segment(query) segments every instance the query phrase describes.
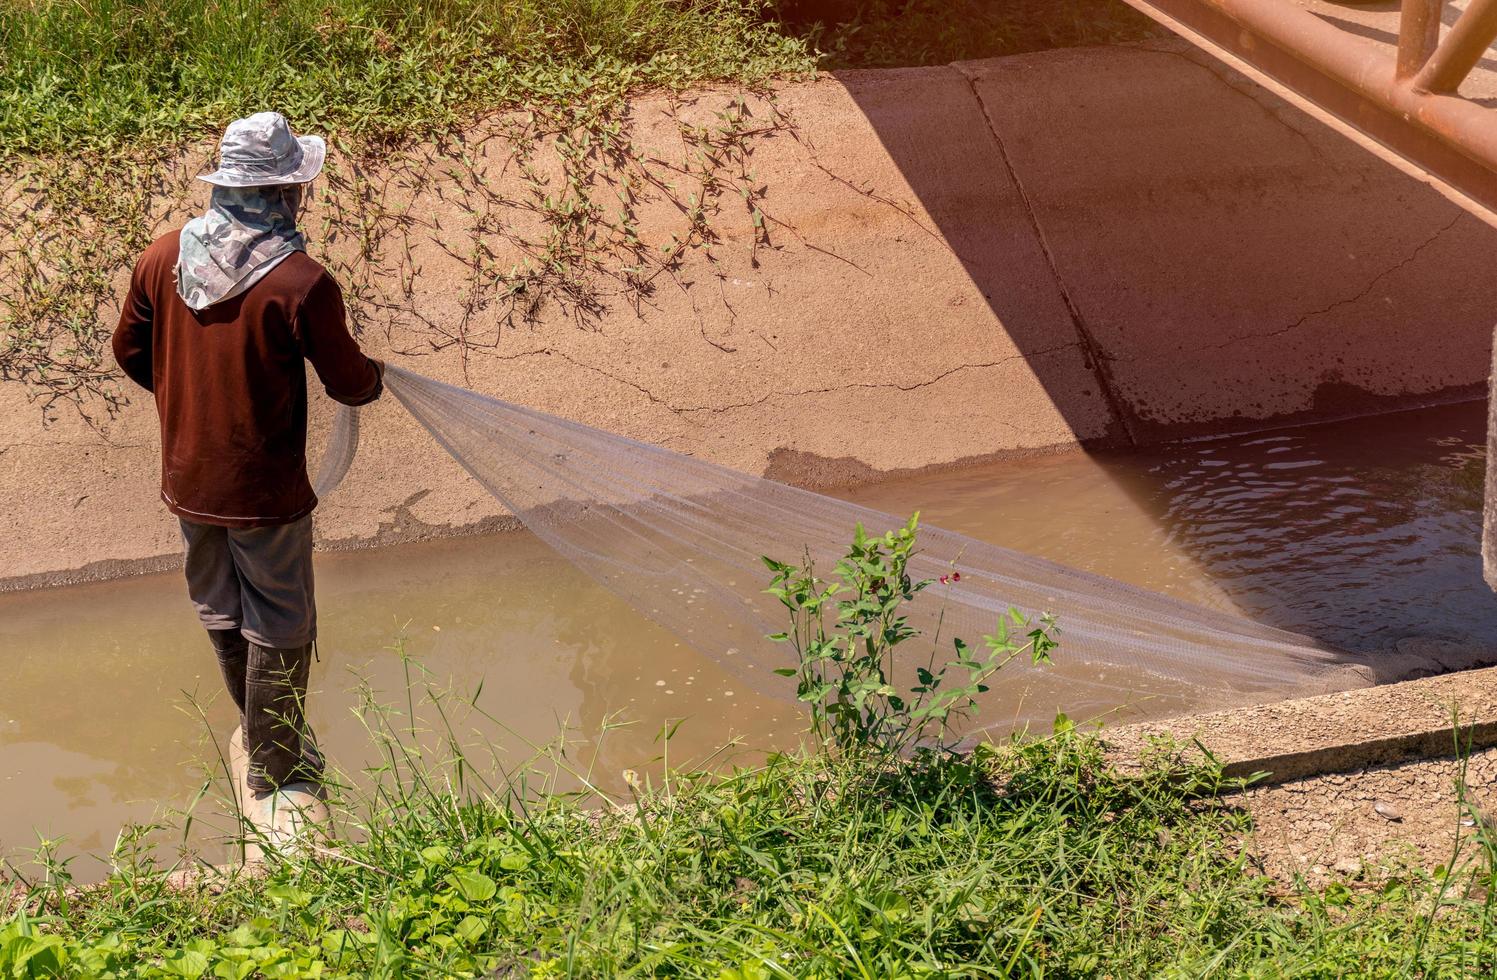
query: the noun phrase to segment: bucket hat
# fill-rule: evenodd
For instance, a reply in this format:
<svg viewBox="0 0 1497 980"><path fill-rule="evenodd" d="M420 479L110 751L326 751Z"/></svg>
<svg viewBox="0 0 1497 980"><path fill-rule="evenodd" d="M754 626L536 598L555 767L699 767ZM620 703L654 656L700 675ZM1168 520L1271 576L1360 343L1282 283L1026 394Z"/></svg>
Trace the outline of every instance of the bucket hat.
<svg viewBox="0 0 1497 980"><path fill-rule="evenodd" d="M277 112L262 112L231 122L220 143L219 166L214 172L200 177L203 181L222 187L249 187L305 183L314 179L322 169L326 153L325 141L319 136L294 136L285 118Z"/></svg>

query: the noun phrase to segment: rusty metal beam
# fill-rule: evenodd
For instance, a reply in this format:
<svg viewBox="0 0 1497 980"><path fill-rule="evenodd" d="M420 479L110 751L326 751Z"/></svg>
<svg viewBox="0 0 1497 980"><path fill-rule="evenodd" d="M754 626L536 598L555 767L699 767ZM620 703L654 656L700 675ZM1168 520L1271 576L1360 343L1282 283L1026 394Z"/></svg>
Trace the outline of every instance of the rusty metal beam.
<svg viewBox="0 0 1497 980"><path fill-rule="evenodd" d="M1442 41L1439 36L1444 0L1404 0L1397 47L1348 32L1290 0L1127 0L1130 4L1228 62L1319 111L1318 115L1347 132L1365 137L1406 169L1428 178L1483 219L1497 226L1497 111L1454 93L1497 34L1497 0L1474 0Z"/></svg>
<svg viewBox="0 0 1497 980"><path fill-rule="evenodd" d="M1396 77L1400 79L1411 78L1424 66L1437 47L1446 0L1404 0L1401 6L1396 68Z"/></svg>

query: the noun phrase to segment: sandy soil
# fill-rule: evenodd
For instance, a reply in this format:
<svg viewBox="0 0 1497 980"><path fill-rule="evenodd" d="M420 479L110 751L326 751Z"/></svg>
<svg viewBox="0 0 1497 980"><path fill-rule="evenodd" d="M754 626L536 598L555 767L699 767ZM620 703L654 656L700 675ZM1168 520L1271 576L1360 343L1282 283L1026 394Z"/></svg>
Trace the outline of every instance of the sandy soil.
<svg viewBox="0 0 1497 980"><path fill-rule="evenodd" d="M1476 826L1471 809L1459 802L1464 798L1484 812L1497 812L1497 749L1485 749L1468 757L1422 760L1317 776L1245 792L1238 798L1255 820L1256 830L1248 844L1268 873L1289 884L1299 875L1317 886L1334 879L1378 880L1389 867L1412 866L1430 870L1479 858L1478 833L1488 832Z"/></svg>
<svg viewBox="0 0 1497 980"><path fill-rule="evenodd" d="M1477 853L1472 805L1489 821L1497 804L1497 668L1466 669L1490 655L1482 651L1420 647L1424 667L1457 672L1303 698L1130 726L1103 732L1113 759L1126 771L1161 738L1192 756L1208 750L1233 778L1267 774L1258 784L1234 797L1253 815L1257 830L1246 844L1266 872L1289 884L1299 875L1318 885L1334 878L1376 880L1392 868L1449 866L1459 833L1463 861ZM1418 674L1421 662L1411 648L1383 664L1386 670Z"/></svg>

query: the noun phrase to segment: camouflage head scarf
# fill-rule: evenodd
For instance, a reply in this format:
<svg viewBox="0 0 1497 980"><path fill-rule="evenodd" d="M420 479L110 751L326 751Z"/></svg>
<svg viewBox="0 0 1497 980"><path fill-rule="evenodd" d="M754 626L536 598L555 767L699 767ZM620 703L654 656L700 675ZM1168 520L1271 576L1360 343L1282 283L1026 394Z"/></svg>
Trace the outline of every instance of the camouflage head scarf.
<svg viewBox="0 0 1497 980"><path fill-rule="evenodd" d="M305 249L305 239L296 227L296 216L303 195L300 184L251 187L214 187L208 212L186 224L181 232L177 276L177 291L187 305L196 311L248 290L288 255Z"/></svg>

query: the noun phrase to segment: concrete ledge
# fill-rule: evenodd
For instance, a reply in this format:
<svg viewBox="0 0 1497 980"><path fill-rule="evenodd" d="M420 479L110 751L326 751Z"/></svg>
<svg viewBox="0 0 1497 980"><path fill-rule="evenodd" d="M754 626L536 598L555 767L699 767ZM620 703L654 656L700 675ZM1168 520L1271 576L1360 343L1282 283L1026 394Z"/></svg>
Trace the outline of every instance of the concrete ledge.
<svg viewBox="0 0 1497 980"><path fill-rule="evenodd" d="M1134 765L1153 739L1161 736L1181 742L1196 741L1223 762L1228 776L1243 777L1264 771L1268 786L1327 773L1339 773L1419 759L1446 757L1497 745L1497 668L1485 668L1315 697L1121 727L1102 733L1113 757L1124 766Z"/></svg>

